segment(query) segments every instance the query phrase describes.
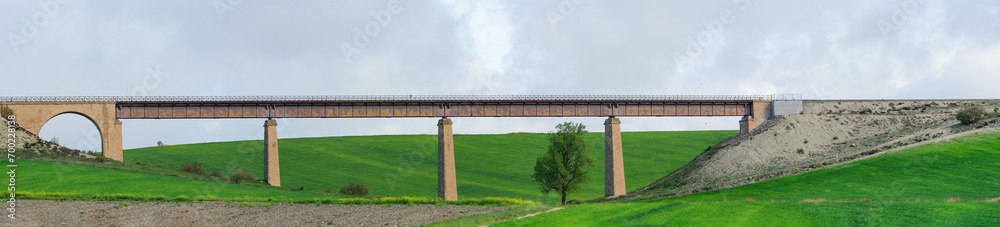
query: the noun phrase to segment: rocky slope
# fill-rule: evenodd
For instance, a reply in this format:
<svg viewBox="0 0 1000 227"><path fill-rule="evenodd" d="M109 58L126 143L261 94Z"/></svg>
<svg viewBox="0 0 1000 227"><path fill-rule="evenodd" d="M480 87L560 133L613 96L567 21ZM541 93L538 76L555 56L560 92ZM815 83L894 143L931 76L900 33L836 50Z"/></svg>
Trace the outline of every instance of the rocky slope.
<svg viewBox="0 0 1000 227"><path fill-rule="evenodd" d="M15 152L12 154L19 159L36 159L42 157L65 159L72 159L93 158L95 157L78 150L70 149L48 141L39 138L38 136L19 127L15 127ZM0 120L0 125L4 125L3 135L6 141L8 133L7 118ZM17 122L15 118L15 123Z"/></svg>
<svg viewBox="0 0 1000 227"><path fill-rule="evenodd" d="M747 184L806 171L813 169L882 154L903 147L974 130L1000 130L1000 125L991 119L989 123L981 122L971 126L961 125L953 115L964 107L975 105L985 107L989 113L1000 106L1000 100L910 100L896 101L805 101L803 114L779 116L767 121L752 132L740 135L710 148L691 162L650 185L628 194L631 198L645 199L674 196Z"/></svg>

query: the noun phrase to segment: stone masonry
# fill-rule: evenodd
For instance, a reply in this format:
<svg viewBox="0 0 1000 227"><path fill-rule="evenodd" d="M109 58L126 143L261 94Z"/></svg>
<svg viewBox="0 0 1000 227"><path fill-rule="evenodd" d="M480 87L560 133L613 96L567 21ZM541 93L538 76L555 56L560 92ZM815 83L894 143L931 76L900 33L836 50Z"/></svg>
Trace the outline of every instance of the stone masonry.
<svg viewBox="0 0 1000 227"><path fill-rule="evenodd" d="M457 201L457 192L455 166L454 149L452 134L452 120L447 118L442 118L438 123L438 197L447 201Z"/></svg>
<svg viewBox="0 0 1000 227"><path fill-rule="evenodd" d="M612 117L605 121L605 191L605 195L611 197L615 197L623 195L626 193L626 188L624 174L622 145L621 140L620 119Z"/></svg>

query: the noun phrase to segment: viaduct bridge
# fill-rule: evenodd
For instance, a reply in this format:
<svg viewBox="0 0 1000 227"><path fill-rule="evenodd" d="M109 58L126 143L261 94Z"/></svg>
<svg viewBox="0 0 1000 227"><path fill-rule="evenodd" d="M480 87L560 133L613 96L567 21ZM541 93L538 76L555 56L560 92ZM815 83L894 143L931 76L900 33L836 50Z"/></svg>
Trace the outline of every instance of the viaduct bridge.
<svg viewBox="0 0 1000 227"><path fill-rule="evenodd" d="M771 116L771 101L781 97L777 96L667 96L660 95L561 96L395 96L236 96L218 97L196 96L128 96L23 97L0 97L0 103L14 110L17 123L26 130L37 135L45 123L57 115L72 113L82 115L94 123L101 135L103 156L123 162L121 119L206 119L251 118L266 119L264 124L265 138L265 181L272 185L280 186L279 161L275 118L392 118L417 117L438 118L438 197L447 200L457 200L457 193L452 132L452 118L467 117L606 117L605 126L605 194L610 197L626 194L619 117L653 116L658 117L701 116L742 116L740 123L741 133L748 132Z"/></svg>

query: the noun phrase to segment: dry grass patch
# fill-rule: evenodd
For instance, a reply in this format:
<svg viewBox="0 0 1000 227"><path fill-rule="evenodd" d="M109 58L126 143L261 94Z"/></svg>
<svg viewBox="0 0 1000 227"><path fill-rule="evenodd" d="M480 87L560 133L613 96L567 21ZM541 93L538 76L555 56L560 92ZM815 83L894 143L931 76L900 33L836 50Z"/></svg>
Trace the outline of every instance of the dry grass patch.
<svg viewBox="0 0 1000 227"><path fill-rule="evenodd" d="M819 198L815 199L805 199L800 202L809 203L816 203L827 202L828 200L822 198Z"/></svg>
<svg viewBox="0 0 1000 227"><path fill-rule="evenodd" d="M950 198L946 200L946 202L953 203L957 203L966 202L960 198Z"/></svg>
<svg viewBox="0 0 1000 227"><path fill-rule="evenodd" d="M747 198L743 201L745 202L750 203L756 203L757 201L751 198Z"/></svg>
<svg viewBox="0 0 1000 227"><path fill-rule="evenodd" d="M858 202L872 202L872 200L867 198L861 198L863 199L859 199Z"/></svg>
<svg viewBox="0 0 1000 227"><path fill-rule="evenodd" d="M988 203L1000 203L1000 197L996 197L998 198L988 199L983 201L983 202Z"/></svg>

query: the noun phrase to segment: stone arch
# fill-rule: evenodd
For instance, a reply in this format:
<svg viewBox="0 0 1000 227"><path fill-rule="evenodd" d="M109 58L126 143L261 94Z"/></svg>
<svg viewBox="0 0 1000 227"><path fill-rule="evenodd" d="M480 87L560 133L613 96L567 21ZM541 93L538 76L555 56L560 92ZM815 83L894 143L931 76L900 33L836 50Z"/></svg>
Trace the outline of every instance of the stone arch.
<svg viewBox="0 0 1000 227"><path fill-rule="evenodd" d="M101 139L101 149L105 157L115 160L123 161L122 147L122 139L121 122L117 119L115 110L116 106L114 102L13 102L9 103L0 103L9 107L15 112L15 122L20 126L29 132L38 135L42 127L47 122L56 116L68 113L78 114L90 120L94 123L100 133Z"/></svg>
<svg viewBox="0 0 1000 227"><path fill-rule="evenodd" d="M94 119L89 116L85 114L74 111L66 111L68 112L59 113L55 115L44 121L40 127L39 127L37 135L40 137L41 135L40 133L44 126L49 124L49 122L59 116L66 115L75 115L80 116L88 120L97 130L97 137L96 139L98 144L94 144L98 147L92 147L98 151L103 152L105 140L103 134L104 134L102 129ZM89 142L93 140L92 135L88 132L86 136Z"/></svg>

